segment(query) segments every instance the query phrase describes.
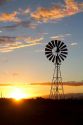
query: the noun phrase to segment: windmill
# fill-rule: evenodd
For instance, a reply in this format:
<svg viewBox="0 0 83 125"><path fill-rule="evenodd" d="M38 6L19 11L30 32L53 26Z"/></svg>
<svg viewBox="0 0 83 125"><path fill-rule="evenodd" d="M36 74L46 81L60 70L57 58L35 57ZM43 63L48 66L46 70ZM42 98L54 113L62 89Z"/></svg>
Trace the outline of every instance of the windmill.
<svg viewBox="0 0 83 125"><path fill-rule="evenodd" d="M51 85L50 94L50 98L53 99L57 99L65 97L64 96L64 92L62 80L60 66L61 66L61 62L64 61L65 58L67 57L68 51L67 47L64 43L64 42L58 40L54 40L50 42L46 45L45 50L45 54L48 59L52 62L53 62L55 67L54 66L54 71Z"/></svg>

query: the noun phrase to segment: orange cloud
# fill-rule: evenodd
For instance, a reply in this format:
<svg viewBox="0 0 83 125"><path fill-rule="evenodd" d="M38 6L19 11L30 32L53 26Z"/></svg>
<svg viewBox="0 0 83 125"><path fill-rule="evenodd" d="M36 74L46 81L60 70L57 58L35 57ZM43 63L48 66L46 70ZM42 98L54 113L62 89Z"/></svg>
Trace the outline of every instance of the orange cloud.
<svg viewBox="0 0 83 125"><path fill-rule="evenodd" d="M42 8L37 8L37 10L36 11L31 13L31 17L36 20L39 21L48 22L46 21L53 20L60 19L64 17L73 15L82 11L83 11L83 3L78 3L74 1L76 0L65 0L65 2L64 7L63 7L59 5L58 6L56 5L50 8L44 8L40 7Z"/></svg>
<svg viewBox="0 0 83 125"><path fill-rule="evenodd" d="M0 22L20 22L20 20L17 16L17 12L12 12L14 13L1 13L0 16Z"/></svg>
<svg viewBox="0 0 83 125"><path fill-rule="evenodd" d="M43 8L39 8L34 12L30 15L35 19L39 21L41 21L48 22L46 21L51 20L58 19L64 17L64 13L59 6L55 6L57 7L53 7L49 9Z"/></svg>
<svg viewBox="0 0 83 125"><path fill-rule="evenodd" d="M50 8L39 7L33 12L32 13L31 8L28 7L24 10L20 8L19 7L18 11L15 11L11 13L0 13L0 22L16 22L14 23L22 22L22 18L19 18L18 15L25 16L27 16L28 14L29 18L32 18L36 20L36 21L40 21L47 22L50 20L54 20L61 19L65 17L73 15L80 12L83 12L83 2L77 2L74 0L64 0L64 5L55 5ZM31 25L31 26L34 30L35 26L35 25Z"/></svg>
<svg viewBox="0 0 83 125"><path fill-rule="evenodd" d="M65 1L66 7L66 11L67 15L72 15L78 13L80 10L80 5L76 2L74 1L76 0L67 0Z"/></svg>

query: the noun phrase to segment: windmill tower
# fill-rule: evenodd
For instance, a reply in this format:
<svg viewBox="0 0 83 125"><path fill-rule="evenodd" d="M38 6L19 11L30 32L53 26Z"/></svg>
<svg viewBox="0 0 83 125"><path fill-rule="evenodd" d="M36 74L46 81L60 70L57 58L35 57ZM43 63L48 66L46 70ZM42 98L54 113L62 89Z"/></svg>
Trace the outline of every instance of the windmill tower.
<svg viewBox="0 0 83 125"><path fill-rule="evenodd" d="M54 40L50 42L46 45L45 50L45 54L48 59L54 63L54 70L51 86L50 93L50 97L51 99L55 99L64 98L64 92L62 80L60 67L61 65L61 61L65 61L63 60L67 57L68 51L67 46L64 44L65 43L58 40Z"/></svg>

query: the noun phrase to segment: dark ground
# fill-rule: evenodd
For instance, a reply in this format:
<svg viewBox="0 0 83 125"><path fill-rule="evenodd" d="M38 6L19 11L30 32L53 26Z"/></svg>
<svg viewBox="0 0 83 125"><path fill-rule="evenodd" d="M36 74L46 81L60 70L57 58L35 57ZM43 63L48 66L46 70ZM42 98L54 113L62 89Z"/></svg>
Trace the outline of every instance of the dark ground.
<svg viewBox="0 0 83 125"><path fill-rule="evenodd" d="M15 100L9 99L0 99L0 125L83 125L83 99L76 100L72 99L62 100L52 100L39 98L37 99L31 99L23 100L20 102L15 102Z"/></svg>

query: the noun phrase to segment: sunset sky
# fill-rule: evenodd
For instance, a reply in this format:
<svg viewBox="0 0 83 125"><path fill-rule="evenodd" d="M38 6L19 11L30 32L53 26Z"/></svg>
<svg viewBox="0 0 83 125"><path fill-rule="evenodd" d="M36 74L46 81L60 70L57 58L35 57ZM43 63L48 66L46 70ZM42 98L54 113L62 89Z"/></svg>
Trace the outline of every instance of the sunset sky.
<svg viewBox="0 0 83 125"><path fill-rule="evenodd" d="M44 50L47 43L53 39L59 39L63 41L64 41L68 48L68 56L62 64L61 66L63 81L79 81L83 80L83 0L0 0L0 84L5 83L13 83L11 84L18 83L27 83L46 82L51 81L54 67L53 63L49 62L44 53L45 53Z"/></svg>

